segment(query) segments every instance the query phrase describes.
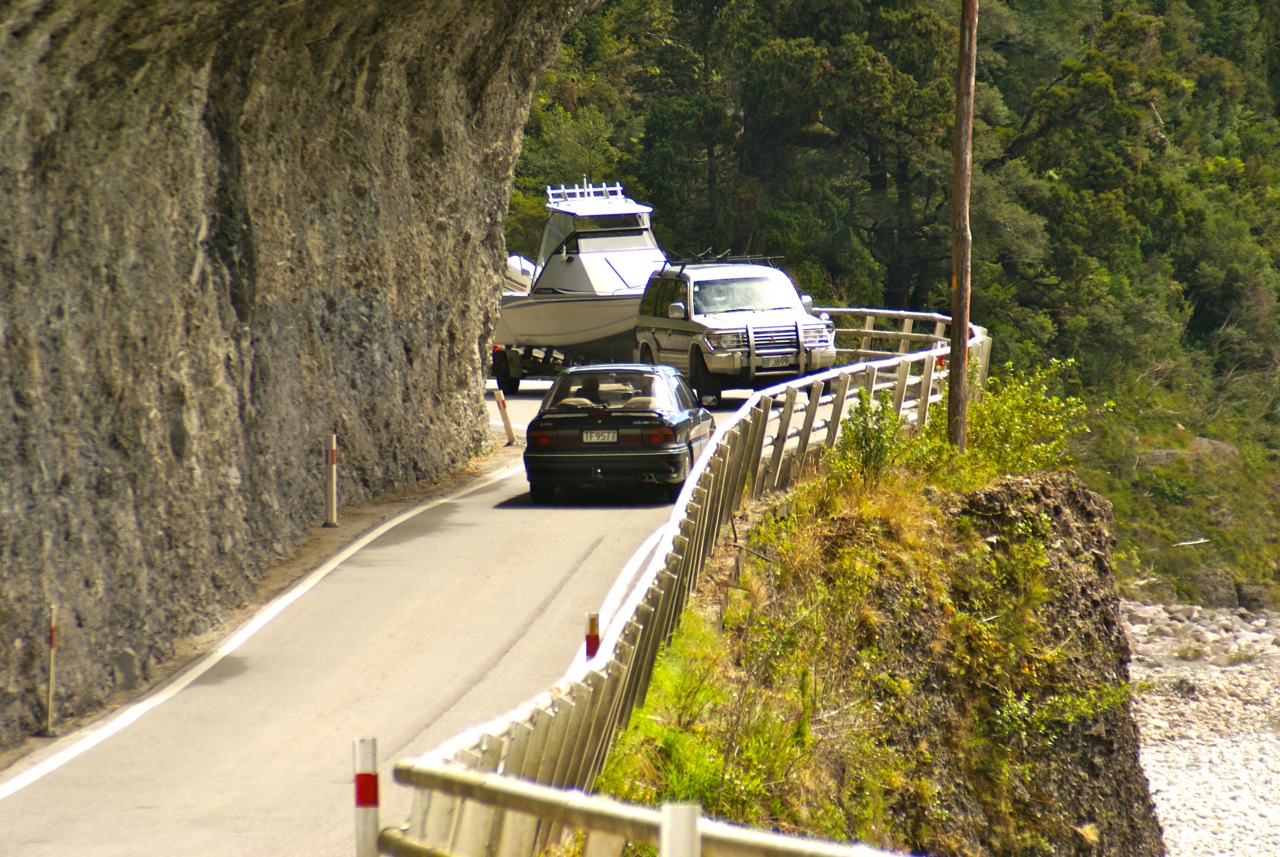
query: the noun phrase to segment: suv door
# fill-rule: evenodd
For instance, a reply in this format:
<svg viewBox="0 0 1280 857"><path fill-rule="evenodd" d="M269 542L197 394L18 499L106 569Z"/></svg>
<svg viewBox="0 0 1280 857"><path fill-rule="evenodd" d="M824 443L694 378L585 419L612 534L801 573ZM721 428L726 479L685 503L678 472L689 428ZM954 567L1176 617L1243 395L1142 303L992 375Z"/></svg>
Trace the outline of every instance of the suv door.
<svg viewBox="0 0 1280 857"><path fill-rule="evenodd" d="M668 277L661 279L653 317L651 321L655 343L658 351L656 356L659 362L681 368L678 340L679 327L684 321L668 317L671 303L682 300L682 281Z"/></svg>
<svg viewBox="0 0 1280 857"><path fill-rule="evenodd" d="M669 309L670 303L679 302L684 304L685 309L684 318L668 318L664 347L668 355L664 362L677 368L687 377L690 370L690 350L699 328L693 319L694 311L690 283L682 278L676 278L671 281L671 292L665 308Z"/></svg>

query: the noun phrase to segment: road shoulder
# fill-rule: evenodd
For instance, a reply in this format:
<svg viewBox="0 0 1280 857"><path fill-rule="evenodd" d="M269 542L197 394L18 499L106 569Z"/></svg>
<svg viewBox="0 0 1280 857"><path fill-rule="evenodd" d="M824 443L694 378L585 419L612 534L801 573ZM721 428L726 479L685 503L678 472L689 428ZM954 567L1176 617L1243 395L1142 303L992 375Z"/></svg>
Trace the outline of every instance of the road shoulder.
<svg viewBox="0 0 1280 857"><path fill-rule="evenodd" d="M134 688L114 693L103 707L55 725L56 737L31 736L23 743L0 753L0 778L18 762L99 721L127 705L156 692L251 621L260 610L372 530L422 504L452 496L496 472L519 465L522 451L519 446L506 446L506 434L499 427L492 430L492 449L472 459L464 468L437 481L423 483L372 502L339 510L339 527L325 528L318 520L287 556L281 558L264 570L252 598L239 605L226 607L223 621L205 632L175 640L174 656L156 668Z"/></svg>

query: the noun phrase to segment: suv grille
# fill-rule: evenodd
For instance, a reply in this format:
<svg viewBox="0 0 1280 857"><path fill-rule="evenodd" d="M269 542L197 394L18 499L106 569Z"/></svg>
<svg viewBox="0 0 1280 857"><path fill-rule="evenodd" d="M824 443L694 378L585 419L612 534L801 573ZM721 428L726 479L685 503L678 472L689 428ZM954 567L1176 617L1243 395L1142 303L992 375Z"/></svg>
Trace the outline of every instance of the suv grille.
<svg viewBox="0 0 1280 857"><path fill-rule="evenodd" d="M783 348L794 350L798 348L796 326L780 326L778 327L761 327L753 329L756 349Z"/></svg>

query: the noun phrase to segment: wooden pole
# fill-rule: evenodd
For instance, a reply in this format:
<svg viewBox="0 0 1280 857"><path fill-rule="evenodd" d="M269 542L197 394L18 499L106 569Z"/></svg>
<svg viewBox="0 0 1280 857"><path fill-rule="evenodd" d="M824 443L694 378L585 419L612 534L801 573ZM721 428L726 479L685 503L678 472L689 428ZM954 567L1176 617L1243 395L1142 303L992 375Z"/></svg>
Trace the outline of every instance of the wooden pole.
<svg viewBox="0 0 1280 857"><path fill-rule="evenodd" d="M58 734L54 727L55 717L54 699L56 683L55 673L56 663L58 608L55 604L50 606L50 615L48 636L49 658L46 716L46 727L38 734L43 737L57 737Z"/></svg>
<svg viewBox="0 0 1280 857"><path fill-rule="evenodd" d="M338 526L337 472L338 442L336 434L331 434L330 440L325 453L325 520L322 527L333 528Z"/></svg>
<svg viewBox="0 0 1280 857"><path fill-rule="evenodd" d="M948 434L951 443L960 451L964 451L967 434L968 361L971 255L971 237L969 219L969 203L972 169L973 105L976 70L978 0L962 0L959 55L956 77L956 98L953 200L952 211L952 277L951 348L949 361Z"/></svg>

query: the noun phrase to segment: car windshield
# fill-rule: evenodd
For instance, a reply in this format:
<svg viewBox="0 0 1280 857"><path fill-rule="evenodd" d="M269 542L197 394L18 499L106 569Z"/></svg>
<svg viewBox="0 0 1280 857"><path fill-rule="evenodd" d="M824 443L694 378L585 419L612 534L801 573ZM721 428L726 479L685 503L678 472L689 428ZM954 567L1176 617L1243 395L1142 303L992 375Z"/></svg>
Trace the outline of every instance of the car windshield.
<svg viewBox="0 0 1280 857"><path fill-rule="evenodd" d="M609 409L675 410L676 406L668 384L660 377L652 373L620 371L569 374L560 377L548 395L546 410Z"/></svg>
<svg viewBox="0 0 1280 857"><path fill-rule="evenodd" d="M777 309L799 309L803 307L794 287L787 280L762 277L697 281L693 283L693 295L694 311L700 314Z"/></svg>

